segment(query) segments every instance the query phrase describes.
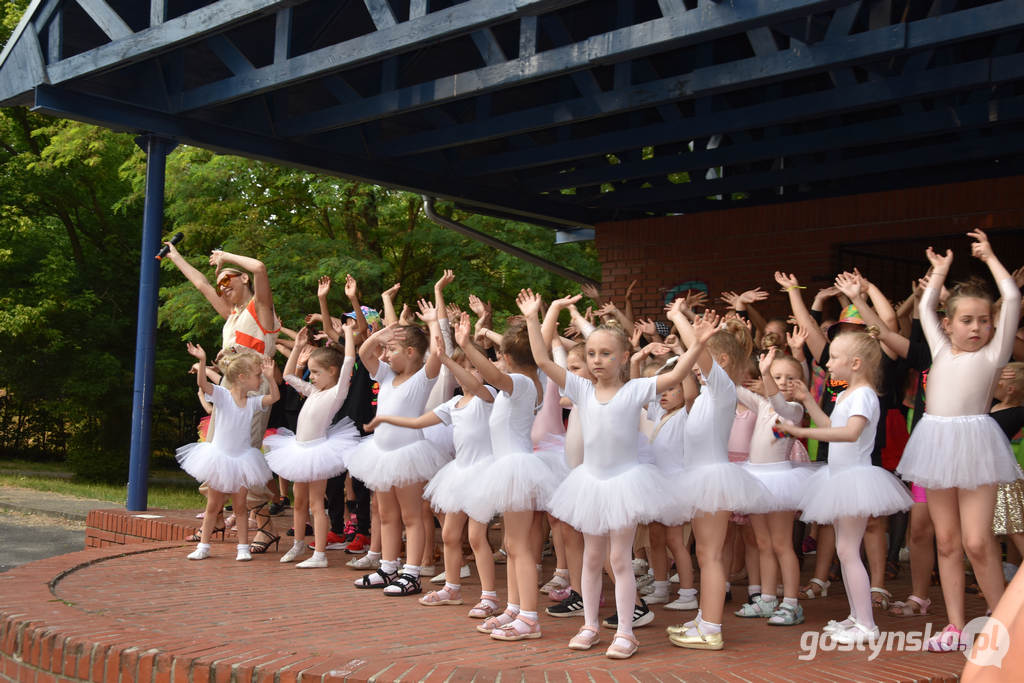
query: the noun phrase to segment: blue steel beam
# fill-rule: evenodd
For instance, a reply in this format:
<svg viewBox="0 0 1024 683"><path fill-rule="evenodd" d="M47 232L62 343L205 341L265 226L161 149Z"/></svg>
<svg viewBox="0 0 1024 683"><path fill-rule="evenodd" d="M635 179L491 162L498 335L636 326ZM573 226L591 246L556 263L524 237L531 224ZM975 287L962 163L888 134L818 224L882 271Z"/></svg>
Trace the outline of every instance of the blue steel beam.
<svg viewBox="0 0 1024 683"><path fill-rule="evenodd" d="M555 163L561 163L635 148L639 145L656 145L679 141L681 130L692 139L764 126L784 124L872 108L882 105L975 88L988 84L1019 78L1008 63L998 70L996 60L983 59L967 63L933 69L910 76L868 81L858 85L795 96L769 102L713 112L701 116L685 117L677 121L612 131L531 148L498 153L460 162L459 168L469 176L497 174Z"/></svg>
<svg viewBox="0 0 1024 683"><path fill-rule="evenodd" d="M635 209L649 210L653 207L671 207L676 202L716 195L727 196L735 192L751 192L759 189L838 180L898 170L906 170L943 164L956 164L1024 153L1024 132L1015 131L985 138L962 138L954 141L942 140L935 144L916 148L890 151L822 165L817 163L769 171L739 174L716 179L702 179L663 188L653 188L640 192L618 193L624 195L617 201L612 197L616 192L601 194L599 209Z"/></svg>
<svg viewBox="0 0 1024 683"><path fill-rule="evenodd" d="M660 51L699 43L811 12L830 10L857 0L749 0L741 3L675 14L597 35L580 42L498 64L475 69L368 97L357 103L333 106L279 123L279 129L287 136L307 135L485 93L500 88L506 88L557 76L598 64L630 59ZM208 98L194 104L190 93L185 93L185 108L211 103ZM206 89L213 89L219 84L212 84ZM406 26L401 24L390 31Z"/></svg>
<svg viewBox="0 0 1024 683"><path fill-rule="evenodd" d="M623 112L638 108L703 96L731 89L751 87L768 82L883 58L888 54L911 49L932 49L948 43L952 32L959 29L961 41L983 38L997 31L1006 31L1024 27L1024 2L1005 0L999 3L853 35L838 35L814 45L799 45L772 55L764 55L715 65L636 86L529 109L489 119L406 136L386 143L379 149L381 156L394 157L408 156L452 146L458 146ZM845 13L840 18L847 27Z"/></svg>
<svg viewBox="0 0 1024 683"><path fill-rule="evenodd" d="M979 102L843 126L740 143L708 150L698 150L665 156L658 156L642 161L611 164L564 173L554 173L528 178L522 183L522 187L533 192L542 192L635 179L645 179L657 176L770 159L925 137L949 131L954 132L1012 122L1024 117L1024 98L1018 97ZM685 142L688 138L684 127L680 132L680 140Z"/></svg>
<svg viewBox="0 0 1024 683"><path fill-rule="evenodd" d="M519 194L512 190L482 185L467 177L424 174L415 169L374 161L236 130L223 125L173 116L83 93L40 84L36 89L35 110L120 130L146 130L221 153L238 155L285 164L308 170L376 183L421 194L426 194L491 209L500 209L518 215L525 221L537 218L572 226L593 225L586 209L561 199Z"/></svg>

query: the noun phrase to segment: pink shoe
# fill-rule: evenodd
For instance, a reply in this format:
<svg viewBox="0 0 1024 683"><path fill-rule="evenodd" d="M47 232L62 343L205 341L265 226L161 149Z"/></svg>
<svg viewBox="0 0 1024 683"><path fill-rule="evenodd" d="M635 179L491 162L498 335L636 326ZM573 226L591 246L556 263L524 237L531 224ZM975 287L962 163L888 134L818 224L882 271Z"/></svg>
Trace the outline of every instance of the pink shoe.
<svg viewBox="0 0 1024 683"><path fill-rule="evenodd" d="M518 617L518 612L513 612L506 608L502 614L488 618L481 624L476 627L479 632L487 634L492 633L496 629L500 628L509 624Z"/></svg>
<svg viewBox="0 0 1024 683"><path fill-rule="evenodd" d="M481 599L481 601L470 610L467 616L470 618L481 619L487 619L493 617L497 610L497 605L491 601L486 599Z"/></svg>
<svg viewBox="0 0 1024 683"><path fill-rule="evenodd" d="M526 639L537 639L542 636L539 621L525 617L520 614L510 623L493 629L489 634L492 639L507 641L516 641Z"/></svg>
<svg viewBox="0 0 1024 683"><path fill-rule="evenodd" d="M548 594L550 599L555 602L561 602L568 598L572 591L572 587L567 587L563 589L557 589L551 590Z"/></svg>
<svg viewBox="0 0 1024 683"><path fill-rule="evenodd" d="M951 652L962 651L966 649L967 645L962 638L962 631L952 624L948 624L943 630L929 639L925 646L926 651L933 652Z"/></svg>

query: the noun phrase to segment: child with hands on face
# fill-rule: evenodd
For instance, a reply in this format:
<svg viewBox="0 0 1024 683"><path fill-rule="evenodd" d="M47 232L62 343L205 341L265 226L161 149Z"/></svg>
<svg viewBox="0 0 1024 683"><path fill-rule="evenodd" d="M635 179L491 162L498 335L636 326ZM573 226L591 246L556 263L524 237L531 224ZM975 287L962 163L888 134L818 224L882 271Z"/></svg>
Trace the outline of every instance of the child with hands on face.
<svg viewBox="0 0 1024 683"><path fill-rule="evenodd" d="M248 540L247 508L246 504L248 488L263 486L272 476L261 451L251 445L251 429L254 417L269 408L280 397L277 385L273 382L274 362L251 352L229 353L218 364L231 389L209 383L205 372L206 354L201 346L188 343L187 350L198 362L200 370L196 373L198 386L205 398L215 409L213 418L214 434L211 440L186 445L177 449L176 458L184 470L201 482L206 482L209 487L200 540L195 551L187 556L191 560L204 560L211 554L209 541L218 513L222 509L225 497L231 495L239 522L236 561L251 561ZM269 380L270 394L249 396L249 392L256 392L264 379Z"/></svg>

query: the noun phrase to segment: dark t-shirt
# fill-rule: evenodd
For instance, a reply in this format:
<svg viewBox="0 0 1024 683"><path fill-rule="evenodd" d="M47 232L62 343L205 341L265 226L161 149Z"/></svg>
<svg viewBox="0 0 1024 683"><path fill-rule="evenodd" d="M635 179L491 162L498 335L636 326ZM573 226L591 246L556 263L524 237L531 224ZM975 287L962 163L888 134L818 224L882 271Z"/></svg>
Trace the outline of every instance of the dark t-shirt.
<svg viewBox="0 0 1024 683"><path fill-rule="evenodd" d="M347 416L354 422L361 436L365 436L364 425L372 420L376 414L379 389L379 384L373 380L362 362L357 358L355 363L347 397L335 417L334 422Z"/></svg>
<svg viewBox="0 0 1024 683"><path fill-rule="evenodd" d="M999 425L1006 435L1008 439L1012 439L1024 426L1024 406L1018 406L1002 410L991 413L991 415Z"/></svg>
<svg viewBox="0 0 1024 683"><path fill-rule="evenodd" d="M281 398L271 406L268 422L268 428L285 428L293 432L296 430L298 417L304 399L293 387L282 381L278 386Z"/></svg>

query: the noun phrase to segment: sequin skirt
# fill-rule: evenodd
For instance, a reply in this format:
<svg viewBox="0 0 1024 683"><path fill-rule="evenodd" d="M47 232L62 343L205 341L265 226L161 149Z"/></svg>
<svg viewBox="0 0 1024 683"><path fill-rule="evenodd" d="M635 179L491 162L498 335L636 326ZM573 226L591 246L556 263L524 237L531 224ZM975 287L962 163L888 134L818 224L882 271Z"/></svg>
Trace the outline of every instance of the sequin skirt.
<svg viewBox="0 0 1024 683"><path fill-rule="evenodd" d="M993 522L993 533L996 535L1024 533L1024 479L1018 479L1010 483L998 485Z"/></svg>

